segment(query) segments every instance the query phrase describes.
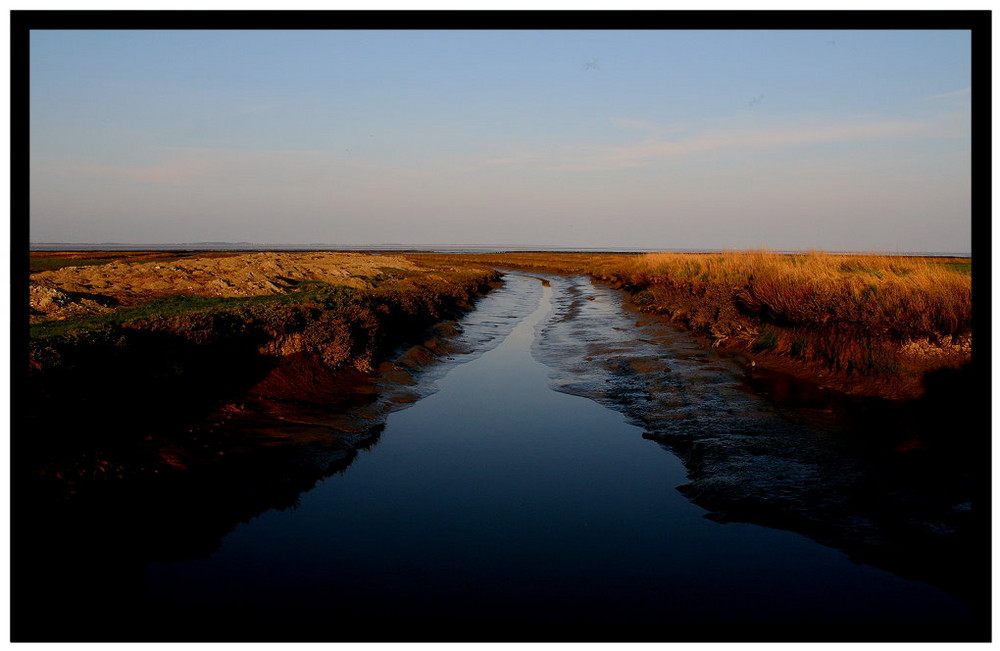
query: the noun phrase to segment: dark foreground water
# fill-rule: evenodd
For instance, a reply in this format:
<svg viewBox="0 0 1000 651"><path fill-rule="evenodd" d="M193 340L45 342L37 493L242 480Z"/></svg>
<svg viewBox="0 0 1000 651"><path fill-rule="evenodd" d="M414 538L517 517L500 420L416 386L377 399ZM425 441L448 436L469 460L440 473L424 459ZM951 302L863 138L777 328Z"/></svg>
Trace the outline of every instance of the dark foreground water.
<svg viewBox="0 0 1000 651"><path fill-rule="evenodd" d="M378 444L363 452L346 468L302 495L294 508L266 512L232 530L215 552L202 559L149 564L134 598L156 629L150 639L239 640L720 640L961 639L971 623L971 608L940 589L849 560L844 553L794 533L748 524L715 522L675 489L687 480L681 462L619 414L591 400L551 389L556 373L533 356L545 346L536 338L570 319L556 309L566 283L545 286L536 278L509 274L506 286L483 299L464 322L466 339L484 341L487 351L446 362L437 369L437 392L390 416ZM586 306L610 328L628 322L618 306L592 299Z"/></svg>

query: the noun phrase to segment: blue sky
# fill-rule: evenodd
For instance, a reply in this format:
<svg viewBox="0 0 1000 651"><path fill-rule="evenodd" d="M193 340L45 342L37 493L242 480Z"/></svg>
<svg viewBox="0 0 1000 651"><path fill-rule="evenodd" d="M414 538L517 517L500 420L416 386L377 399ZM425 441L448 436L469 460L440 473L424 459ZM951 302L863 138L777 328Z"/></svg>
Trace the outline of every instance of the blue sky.
<svg viewBox="0 0 1000 651"><path fill-rule="evenodd" d="M266 243L543 245L638 248L746 248L965 252L970 250L970 55L968 31L263 31L34 31L31 36L31 240L35 242L140 242L248 241Z"/></svg>

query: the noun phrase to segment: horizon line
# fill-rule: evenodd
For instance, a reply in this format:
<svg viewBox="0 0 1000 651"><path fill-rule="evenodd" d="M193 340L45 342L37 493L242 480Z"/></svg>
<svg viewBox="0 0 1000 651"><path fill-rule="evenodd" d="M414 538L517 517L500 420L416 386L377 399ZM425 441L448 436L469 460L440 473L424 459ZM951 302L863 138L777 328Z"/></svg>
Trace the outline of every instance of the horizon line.
<svg viewBox="0 0 1000 651"><path fill-rule="evenodd" d="M550 251L583 252L595 251L608 252L685 252L710 253L730 251L770 251L778 253L804 253L815 251L835 254L882 255L913 255L972 257L971 251L889 251L874 249L830 250L813 247L797 249L773 249L766 247L666 247L660 248L623 246L619 247L599 246L571 246L548 244L535 245L527 244L416 244L394 243L359 244L248 242L244 241L199 241L195 242L29 242L29 250L38 247L60 247L63 251L70 247L132 247L135 251L146 248L187 247L199 247L205 250L211 246L221 246L231 250L238 250L242 247L258 248L355 250L424 251L434 249L464 249L508 251L530 251L543 252Z"/></svg>

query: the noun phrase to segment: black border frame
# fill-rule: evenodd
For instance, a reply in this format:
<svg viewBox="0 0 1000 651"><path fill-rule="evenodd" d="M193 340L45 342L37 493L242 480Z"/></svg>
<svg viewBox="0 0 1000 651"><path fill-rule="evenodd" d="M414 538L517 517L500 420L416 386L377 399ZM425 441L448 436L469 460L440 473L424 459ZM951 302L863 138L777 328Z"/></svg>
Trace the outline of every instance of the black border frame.
<svg viewBox="0 0 1000 651"><path fill-rule="evenodd" d="M11 561L12 584L27 579L16 572L17 474L18 441L31 434L16 426L23 415L27 371L29 235L29 142L30 38L31 30L167 30L186 29L205 30L476 29L485 30L508 29L755 30L848 29L967 30L971 31L972 93L972 206L973 310L976 336L973 360L978 380L976 402L982 405L982 413L957 415L971 424L992 416L992 282L991 275L992 199L991 176L992 146L992 43L991 10L760 11L672 11L615 11L383 10L283 11L269 10L141 11L15 10L10 12L11 74L11 263L10 272L11 304L10 347L11 361ZM981 630L971 631L968 641L992 641L990 621ZM826 631L834 637L813 639L818 632L802 630L797 641L840 641L835 632ZM991 477L993 444L990 455L970 460ZM15 593L12 587L11 639L16 642ZM654 641L645 639L632 639L624 632L621 641ZM990 531L986 531L982 543L991 546ZM708 630L704 641L715 641ZM481 641L503 641L486 636Z"/></svg>

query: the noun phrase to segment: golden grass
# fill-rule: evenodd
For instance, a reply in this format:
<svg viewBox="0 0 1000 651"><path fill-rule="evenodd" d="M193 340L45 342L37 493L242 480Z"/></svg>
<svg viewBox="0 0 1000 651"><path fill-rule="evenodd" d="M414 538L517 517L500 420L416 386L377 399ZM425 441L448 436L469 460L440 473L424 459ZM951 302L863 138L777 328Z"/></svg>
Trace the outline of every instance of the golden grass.
<svg viewBox="0 0 1000 651"><path fill-rule="evenodd" d="M734 302L747 313L761 317L766 322L788 326L821 327L837 324L857 326L872 334L897 339L919 337L965 336L972 334L971 277L932 259L889 256L850 256L813 252L797 255L778 254L762 251L698 255L663 253L645 255L625 261L610 274L630 284L654 286L664 284L686 288L694 293L710 285L731 287Z"/></svg>
<svg viewBox="0 0 1000 651"><path fill-rule="evenodd" d="M608 254L602 255L535 253L462 256L469 261L532 270L587 274L630 291L633 303L643 310L664 315L711 338L715 346L740 349L761 356L812 364L844 376L920 376L925 370L961 364L971 358L972 310L970 264L967 259L832 254L816 251L800 254L784 254L760 250L695 253Z"/></svg>
<svg viewBox="0 0 1000 651"><path fill-rule="evenodd" d="M972 318L971 279L962 264L950 260L879 255L841 255L813 252L802 254L781 254L764 251L732 251L716 254L657 253L622 260L616 265L604 265L596 275L649 293L638 297L649 311L667 313L712 336L716 344L743 346L755 352L817 362L829 369L849 375L856 372L867 375L920 372L944 365L966 362L971 354Z"/></svg>
<svg viewBox="0 0 1000 651"><path fill-rule="evenodd" d="M898 384L905 377L915 384L924 371L961 364L971 359L972 311L970 261L966 259L831 254L815 251L802 254L784 254L760 250L711 253L595 254L577 253L441 254L401 254L426 272L425 282L433 282L436 275L483 274L483 267L514 268L528 271L584 274L626 289L639 309L663 315L711 339L715 346L745 351L762 361L799 363L857 381L858 376L891 378ZM406 286L412 275L397 268L391 275L377 274L366 280L379 292L399 293L394 299L402 305L421 300ZM386 256L379 256L376 264L389 264Z"/></svg>

